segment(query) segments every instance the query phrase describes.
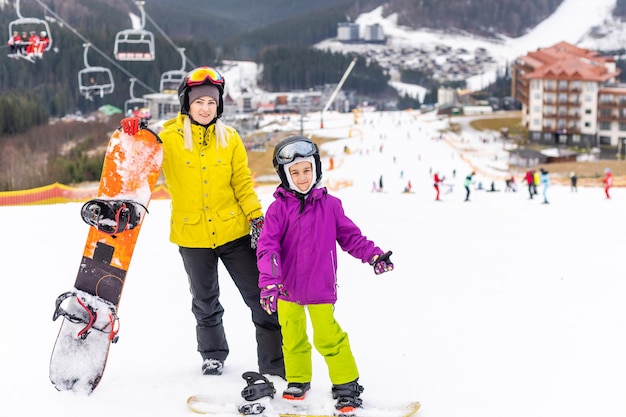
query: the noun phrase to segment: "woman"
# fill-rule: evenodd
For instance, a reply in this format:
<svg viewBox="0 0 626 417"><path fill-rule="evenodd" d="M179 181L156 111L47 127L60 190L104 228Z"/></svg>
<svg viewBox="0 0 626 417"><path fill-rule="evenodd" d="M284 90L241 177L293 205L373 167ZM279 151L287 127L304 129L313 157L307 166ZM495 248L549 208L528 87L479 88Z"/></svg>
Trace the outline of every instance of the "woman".
<svg viewBox="0 0 626 417"><path fill-rule="evenodd" d="M219 300L218 260L222 261L251 311L256 333L259 373L284 376L284 368L280 327L276 317L265 314L259 303L258 273L255 250L258 237L264 221L261 204L254 190L245 147L237 131L220 120L223 110L224 77L213 67L200 67L190 72L182 82L178 90L180 110L176 118L166 122L159 136L164 146L163 171L171 198L170 240L178 246L189 281L192 298L192 311L196 319L198 349L203 359L202 372L207 375L221 375L229 350L222 320L224 310ZM129 134L136 133L141 119L131 117L121 121L124 131Z"/></svg>

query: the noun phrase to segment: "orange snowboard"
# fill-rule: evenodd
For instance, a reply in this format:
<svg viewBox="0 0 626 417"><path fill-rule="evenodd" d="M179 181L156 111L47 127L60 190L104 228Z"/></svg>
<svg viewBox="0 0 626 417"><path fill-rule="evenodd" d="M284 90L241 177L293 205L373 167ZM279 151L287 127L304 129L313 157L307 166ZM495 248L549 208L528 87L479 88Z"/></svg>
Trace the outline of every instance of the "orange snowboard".
<svg viewBox="0 0 626 417"><path fill-rule="evenodd" d="M99 383L105 368L110 344L116 342L118 324L117 309L132 256L149 202L159 176L163 157L163 150L157 135L148 129L142 129L132 136L116 130L110 138L104 162L97 200L106 208L121 201L123 209L116 211L113 219L101 215L97 205L93 213L92 225L100 222L124 226L111 228L90 226L81 262L73 290L58 296L53 319L64 317L50 360L50 378L56 389L89 395ZM133 221L121 221L130 210L127 206L133 209Z"/></svg>
<svg viewBox="0 0 626 417"><path fill-rule="evenodd" d="M115 131L110 140L106 154L97 198L116 200L131 200L147 208L160 173L163 156L163 150L157 135L147 129L141 129L136 135L130 136L119 130ZM94 227L90 228L83 254L83 259L75 287L105 299L119 306L126 271L128 270L141 227L141 221L137 226L112 235L103 232ZM82 267L86 264L93 264L89 260L96 261L99 267L102 262L107 265L107 273L94 276L92 269Z"/></svg>

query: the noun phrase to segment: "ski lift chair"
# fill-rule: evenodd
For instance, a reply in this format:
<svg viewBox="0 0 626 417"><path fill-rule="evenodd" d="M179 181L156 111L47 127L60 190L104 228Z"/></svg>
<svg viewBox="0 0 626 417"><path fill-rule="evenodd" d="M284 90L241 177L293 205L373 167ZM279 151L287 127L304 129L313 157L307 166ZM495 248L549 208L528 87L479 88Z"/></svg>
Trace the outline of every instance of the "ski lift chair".
<svg viewBox="0 0 626 417"><path fill-rule="evenodd" d="M162 74L160 82L160 89L161 93L168 94L176 94L180 84L184 79L187 74L187 71L174 70L170 70L172 71L167 71Z"/></svg>
<svg viewBox="0 0 626 417"><path fill-rule="evenodd" d="M151 32L144 30L127 29L117 33L115 41L114 52L115 58L120 61L151 61L155 59L155 49L154 36Z"/></svg>
<svg viewBox="0 0 626 417"><path fill-rule="evenodd" d="M48 22L42 19L31 17L22 17L20 9L20 4L19 0L16 0L15 6L18 19L11 21L8 27L9 39L13 38L13 33L17 32L20 34L34 32L38 34L45 31L48 38L48 43L43 51L46 52L52 49L52 38ZM16 58L22 58L34 63L33 57L28 57L24 54L17 52L8 55L9 57ZM28 40L23 40L23 42L28 42Z"/></svg>
<svg viewBox="0 0 626 417"><path fill-rule="evenodd" d="M139 28L129 29L121 31L116 34L114 49L114 55L117 60L122 61L151 61L155 59L155 48L154 35L145 29L145 18L144 1L137 1L135 2L141 13L141 23Z"/></svg>
<svg viewBox="0 0 626 417"><path fill-rule="evenodd" d="M105 67L97 66L90 66L79 71L78 76L79 90L80 94L91 100L94 95L98 95L102 98L105 94L111 94L114 90L114 80L110 69Z"/></svg>
<svg viewBox="0 0 626 417"><path fill-rule="evenodd" d="M181 56L182 64L180 69L176 70L172 70L164 72L161 76L160 85L160 92L166 94L177 94L178 88L181 82L183 81L187 74L185 70L186 62L185 53L184 55L185 48L178 48L179 53Z"/></svg>
<svg viewBox="0 0 626 417"><path fill-rule="evenodd" d="M145 109L149 107L149 101L145 99L136 98L134 99L130 99L125 101L124 106L124 111L126 116L133 115L136 108L140 110ZM142 117L144 116L139 116Z"/></svg>
<svg viewBox="0 0 626 417"><path fill-rule="evenodd" d="M106 94L111 94L114 90L114 81L111 70L108 68L100 66L90 66L87 59L87 53L89 48L89 44L84 44L84 68L78 72L78 77L79 93L87 98L87 99L92 100L94 95L98 95L102 98Z"/></svg>
<svg viewBox="0 0 626 417"><path fill-rule="evenodd" d="M9 38L12 37L14 32L22 33L24 32L29 33L35 31L38 35L44 30L48 36L49 40L48 44L44 50L45 51L49 51L52 46L52 39L50 30L48 22L44 20L35 18L20 18L10 22L9 25Z"/></svg>

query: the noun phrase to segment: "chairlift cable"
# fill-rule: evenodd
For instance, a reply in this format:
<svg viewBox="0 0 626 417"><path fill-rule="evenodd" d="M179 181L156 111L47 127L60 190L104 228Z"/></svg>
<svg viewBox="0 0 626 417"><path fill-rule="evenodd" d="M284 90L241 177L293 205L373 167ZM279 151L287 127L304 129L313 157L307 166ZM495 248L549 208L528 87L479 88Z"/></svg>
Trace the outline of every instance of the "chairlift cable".
<svg viewBox="0 0 626 417"><path fill-rule="evenodd" d="M181 48L175 44L172 40L156 23L146 11L145 15L148 20L175 50L179 51ZM192 61L185 56L185 61L190 64L192 68L198 67Z"/></svg>
<svg viewBox="0 0 626 417"><path fill-rule="evenodd" d="M62 23L67 27L78 37L85 43L89 44L91 48L125 74L130 78L136 78L138 83L148 90L154 93L157 90L155 90L140 80L135 76L108 56L107 54L98 48L68 23L43 3L39 0L34 0L56 19Z"/></svg>

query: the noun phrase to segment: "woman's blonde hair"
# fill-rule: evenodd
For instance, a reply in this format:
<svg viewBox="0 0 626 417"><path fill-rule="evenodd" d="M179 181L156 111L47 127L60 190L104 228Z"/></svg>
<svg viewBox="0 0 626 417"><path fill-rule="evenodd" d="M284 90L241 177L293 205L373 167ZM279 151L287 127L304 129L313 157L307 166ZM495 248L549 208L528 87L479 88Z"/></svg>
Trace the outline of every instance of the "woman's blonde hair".
<svg viewBox="0 0 626 417"><path fill-rule="evenodd" d="M222 148L226 148L228 144L229 136L227 132L227 125L218 118L215 123L216 145L216 150L220 145ZM184 115L183 130L184 146L186 150L192 151L193 147L193 142L191 126L191 119L189 115Z"/></svg>

